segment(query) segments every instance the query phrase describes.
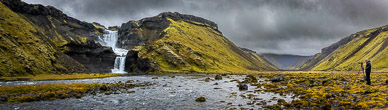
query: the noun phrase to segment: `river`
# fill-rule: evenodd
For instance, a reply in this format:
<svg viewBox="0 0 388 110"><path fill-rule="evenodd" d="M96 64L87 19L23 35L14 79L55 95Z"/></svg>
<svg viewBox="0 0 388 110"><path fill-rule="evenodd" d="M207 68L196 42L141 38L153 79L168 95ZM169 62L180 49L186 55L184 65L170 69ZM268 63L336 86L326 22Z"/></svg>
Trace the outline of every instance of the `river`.
<svg viewBox="0 0 388 110"><path fill-rule="evenodd" d="M215 75L199 74L168 74L164 75L138 75L114 77L95 79L69 80L45 81L24 81L4 82L0 82L1 86L23 85L30 84L64 83L82 82L85 83L110 83L125 82L132 79L136 83L151 83L151 86L137 87L129 90L135 93L128 93L124 92L115 94L106 95L102 93L99 93L95 95L88 95L78 99L74 98L64 99L60 99L49 101L43 101L19 103L8 103L0 104L1 110L27 109L29 110L34 109L38 110L47 109L125 109L205 109L245 108L261 108L265 105L269 105L276 104L278 101L273 99L283 99L287 102L292 102L292 95L280 95L275 93L259 91L262 89L249 85L247 90L240 91L235 80L243 81L246 75L233 75L223 76L223 80L214 80ZM206 102L195 102L196 97L206 97ZM269 83L260 77L258 82L265 83ZM212 79L211 81L204 81L208 77ZM247 96L252 96L255 98L247 98ZM260 102L262 104L255 105Z"/></svg>

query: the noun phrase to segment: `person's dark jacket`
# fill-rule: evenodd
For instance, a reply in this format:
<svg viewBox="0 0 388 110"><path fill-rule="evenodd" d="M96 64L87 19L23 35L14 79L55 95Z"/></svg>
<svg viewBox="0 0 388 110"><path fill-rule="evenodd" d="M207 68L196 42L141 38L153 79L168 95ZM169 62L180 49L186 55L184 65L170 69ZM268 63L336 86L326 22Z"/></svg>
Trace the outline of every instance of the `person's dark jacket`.
<svg viewBox="0 0 388 110"><path fill-rule="evenodd" d="M366 73L370 73L371 71L371 67L372 67L370 62L369 60L366 64L365 71Z"/></svg>

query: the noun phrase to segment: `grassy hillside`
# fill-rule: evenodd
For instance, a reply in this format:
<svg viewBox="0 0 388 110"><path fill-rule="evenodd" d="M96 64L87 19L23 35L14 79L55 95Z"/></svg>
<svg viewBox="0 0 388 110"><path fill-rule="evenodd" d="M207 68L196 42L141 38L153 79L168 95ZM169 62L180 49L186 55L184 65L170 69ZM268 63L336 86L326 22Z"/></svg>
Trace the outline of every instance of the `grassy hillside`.
<svg viewBox="0 0 388 110"><path fill-rule="evenodd" d="M0 7L0 62L0 76L7 77L44 74L72 73L76 72L80 73L84 72L88 72L92 69L97 68L94 72L98 72L106 67L110 72L111 67L105 65L113 65L115 55L111 49L103 47L94 41L101 33L105 28L97 23L90 24L92 23L83 22L73 18L69 17L56 8L49 6L44 6L37 4L28 4L19 0L1 0ZM87 64L93 64L98 66L90 66Z"/></svg>
<svg viewBox="0 0 388 110"><path fill-rule="evenodd" d="M157 30L149 30L148 28L146 33L152 33L149 35L140 34L144 37L151 38L143 46L141 45L134 49L135 50L139 51L138 56L142 59L148 59L152 64L150 65L158 71L169 72L246 72L260 70L275 70L276 68L264 60L256 54L253 54L247 51L242 50L225 37L214 27L204 23L183 19L179 19L167 17L161 18L169 21L168 26L159 33ZM136 64L129 64L128 66L135 68ZM146 30L144 26L136 30ZM156 35L156 39L153 35Z"/></svg>
<svg viewBox="0 0 388 110"><path fill-rule="evenodd" d="M66 65L63 61L70 59L72 59L60 53L56 52L56 47L52 45L48 39L41 32L42 30L35 25L31 24L31 22L27 20L21 15L16 14L0 2L0 53L0 61L1 59L0 68L0 76L18 76L28 74L41 74L63 72L69 72L68 68L72 68L71 65ZM72 64L73 65L82 67L82 65Z"/></svg>
<svg viewBox="0 0 388 110"><path fill-rule="evenodd" d="M346 71L351 70L360 70L361 68L359 62L364 62L365 59L368 58L371 60L373 70L382 71L388 71L388 25L380 27L362 31L351 35L336 43L329 47L328 48L332 47L336 47L333 51L328 54L323 52L318 54L314 56L314 58L302 66L304 69L319 70L337 70L341 71L346 70ZM346 40L348 41L345 43L339 43Z"/></svg>

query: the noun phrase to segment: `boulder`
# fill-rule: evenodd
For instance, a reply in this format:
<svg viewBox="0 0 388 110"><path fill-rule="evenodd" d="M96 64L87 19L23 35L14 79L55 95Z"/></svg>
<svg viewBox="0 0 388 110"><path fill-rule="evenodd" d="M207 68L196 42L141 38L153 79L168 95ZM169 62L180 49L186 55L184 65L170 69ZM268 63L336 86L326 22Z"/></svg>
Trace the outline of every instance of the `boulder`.
<svg viewBox="0 0 388 110"><path fill-rule="evenodd" d="M258 81L256 77L251 74L250 74L248 75L247 75L244 81L244 83L257 83L257 81Z"/></svg>
<svg viewBox="0 0 388 110"><path fill-rule="evenodd" d="M272 78L272 82L279 82L284 80L284 77L282 76L275 76Z"/></svg>
<svg viewBox="0 0 388 110"><path fill-rule="evenodd" d="M107 91L108 89L109 88L105 85L104 85L100 87L100 90L103 91Z"/></svg>
<svg viewBox="0 0 388 110"><path fill-rule="evenodd" d="M220 75L216 75L215 78L217 80L222 80L222 76Z"/></svg>
<svg viewBox="0 0 388 110"><path fill-rule="evenodd" d="M205 102L206 100L206 98L204 97L198 97L198 99L197 97L195 101L198 102Z"/></svg>
<svg viewBox="0 0 388 110"><path fill-rule="evenodd" d="M248 90L248 85L243 83L244 84L240 84L239 86L239 90Z"/></svg>
<svg viewBox="0 0 388 110"><path fill-rule="evenodd" d="M386 80L385 83L388 84L388 80Z"/></svg>

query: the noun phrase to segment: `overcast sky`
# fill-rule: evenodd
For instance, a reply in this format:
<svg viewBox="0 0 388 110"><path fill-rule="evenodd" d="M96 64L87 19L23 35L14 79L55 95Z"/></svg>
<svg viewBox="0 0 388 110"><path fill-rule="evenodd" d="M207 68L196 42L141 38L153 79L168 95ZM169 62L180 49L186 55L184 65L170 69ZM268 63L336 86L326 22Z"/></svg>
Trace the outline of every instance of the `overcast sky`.
<svg viewBox="0 0 388 110"><path fill-rule="evenodd" d="M296 55L313 55L321 51L322 48L328 46L342 38L351 34L365 29L382 26L388 24L388 0L23 0L29 3L48 5L54 6L70 16L88 22L98 22L106 26L119 25L130 20L138 20L145 17L150 17L166 11L177 12L199 16L217 23L220 29L226 37L234 42L237 46L248 48L261 53L295 54Z"/></svg>

